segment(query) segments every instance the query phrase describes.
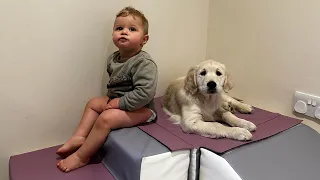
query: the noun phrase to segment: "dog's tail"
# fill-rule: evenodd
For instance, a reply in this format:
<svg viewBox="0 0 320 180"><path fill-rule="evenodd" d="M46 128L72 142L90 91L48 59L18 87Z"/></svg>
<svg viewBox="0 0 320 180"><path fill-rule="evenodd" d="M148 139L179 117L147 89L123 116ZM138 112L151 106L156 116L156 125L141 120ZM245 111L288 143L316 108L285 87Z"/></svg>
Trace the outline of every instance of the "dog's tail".
<svg viewBox="0 0 320 180"><path fill-rule="evenodd" d="M170 111L163 107L164 112L171 117L168 118L174 123L172 124L180 124L181 122L181 116L171 113Z"/></svg>

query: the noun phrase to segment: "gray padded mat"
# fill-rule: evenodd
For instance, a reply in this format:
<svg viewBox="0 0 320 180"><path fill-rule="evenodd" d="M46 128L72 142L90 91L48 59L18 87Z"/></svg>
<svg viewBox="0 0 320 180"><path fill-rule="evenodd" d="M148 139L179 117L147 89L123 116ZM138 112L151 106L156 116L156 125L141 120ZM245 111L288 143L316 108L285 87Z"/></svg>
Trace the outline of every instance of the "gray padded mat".
<svg viewBox="0 0 320 180"><path fill-rule="evenodd" d="M116 130L111 132L101 150L99 153L103 163L113 176L118 180L140 180L140 173L141 161L143 157L155 155L167 152L169 152L169 149L147 134L136 127L131 128L127 128Z"/></svg>
<svg viewBox="0 0 320 180"><path fill-rule="evenodd" d="M254 143L232 150L229 152L222 155L230 164L243 180L320 180L320 135L310 127L301 124L279 134L259 142Z"/></svg>

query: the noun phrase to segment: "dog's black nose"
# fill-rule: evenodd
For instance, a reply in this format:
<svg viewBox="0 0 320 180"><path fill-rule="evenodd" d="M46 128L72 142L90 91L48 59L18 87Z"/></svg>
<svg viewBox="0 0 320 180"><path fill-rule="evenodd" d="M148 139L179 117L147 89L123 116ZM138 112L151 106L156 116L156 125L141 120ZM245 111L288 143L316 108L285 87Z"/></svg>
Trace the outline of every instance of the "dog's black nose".
<svg viewBox="0 0 320 180"><path fill-rule="evenodd" d="M216 83L213 81L209 81L207 84L207 85L209 89L213 89L216 88Z"/></svg>

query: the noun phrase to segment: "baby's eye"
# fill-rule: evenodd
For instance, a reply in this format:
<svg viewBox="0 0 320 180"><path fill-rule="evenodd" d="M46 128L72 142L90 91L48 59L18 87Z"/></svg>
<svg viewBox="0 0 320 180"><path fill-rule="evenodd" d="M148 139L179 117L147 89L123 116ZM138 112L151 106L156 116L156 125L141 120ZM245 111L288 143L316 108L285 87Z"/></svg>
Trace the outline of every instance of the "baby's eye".
<svg viewBox="0 0 320 180"><path fill-rule="evenodd" d="M119 31L123 30L123 28L121 27L117 27L116 30Z"/></svg>
<svg viewBox="0 0 320 180"><path fill-rule="evenodd" d="M136 31L136 28L132 27L130 27L129 30L132 31Z"/></svg>

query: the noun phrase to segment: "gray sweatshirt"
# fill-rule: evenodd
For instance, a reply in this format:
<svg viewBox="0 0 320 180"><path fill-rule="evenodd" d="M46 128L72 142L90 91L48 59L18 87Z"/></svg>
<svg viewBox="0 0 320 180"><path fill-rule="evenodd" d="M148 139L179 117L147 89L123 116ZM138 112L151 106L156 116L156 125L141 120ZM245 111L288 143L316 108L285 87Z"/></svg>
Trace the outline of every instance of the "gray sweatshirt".
<svg viewBox="0 0 320 180"><path fill-rule="evenodd" d="M146 107L152 110L156 113L154 106L154 96L155 96L158 78L158 72L156 63L152 59L150 55L146 51L141 51L136 55L125 61L121 62L120 59L120 54L118 50L108 57L107 62L107 71L109 75L110 79L107 85L108 90L107 95L111 98L120 98L119 105L121 110L132 111L136 110L142 107Z"/></svg>

